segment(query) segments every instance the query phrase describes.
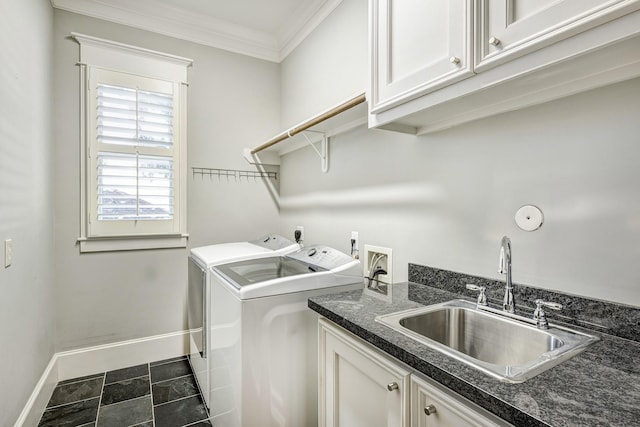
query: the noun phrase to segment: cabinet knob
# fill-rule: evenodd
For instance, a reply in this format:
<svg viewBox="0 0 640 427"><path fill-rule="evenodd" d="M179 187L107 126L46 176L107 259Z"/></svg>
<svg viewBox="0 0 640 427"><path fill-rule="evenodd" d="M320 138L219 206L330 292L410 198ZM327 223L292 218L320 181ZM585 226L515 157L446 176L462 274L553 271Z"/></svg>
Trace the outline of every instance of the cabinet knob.
<svg viewBox="0 0 640 427"><path fill-rule="evenodd" d="M393 383L389 383L387 386L388 391L394 391L399 389L399 387L397 383L395 382L391 382Z"/></svg>
<svg viewBox="0 0 640 427"><path fill-rule="evenodd" d="M453 56L450 58L450 62L453 64L457 64L456 65L460 63L461 62L460 58Z"/></svg>
<svg viewBox="0 0 640 427"><path fill-rule="evenodd" d="M495 37L491 37L489 40L489 44L494 45L492 46L497 46L501 43L500 40Z"/></svg>
<svg viewBox="0 0 640 427"><path fill-rule="evenodd" d="M428 416L429 416L436 413L436 407L433 405L431 404L424 407L424 413Z"/></svg>

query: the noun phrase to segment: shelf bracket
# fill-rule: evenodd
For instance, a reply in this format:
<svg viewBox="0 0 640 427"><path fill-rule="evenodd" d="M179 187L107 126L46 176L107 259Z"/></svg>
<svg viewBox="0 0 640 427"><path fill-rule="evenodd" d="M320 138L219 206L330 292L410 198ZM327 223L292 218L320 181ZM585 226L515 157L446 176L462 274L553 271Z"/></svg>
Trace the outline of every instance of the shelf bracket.
<svg viewBox="0 0 640 427"><path fill-rule="evenodd" d="M264 152L257 154L252 154L250 148L245 148L243 151L243 156L247 162L253 165L263 165L280 166L280 156L276 153Z"/></svg>
<svg viewBox="0 0 640 427"><path fill-rule="evenodd" d="M301 132L304 137L308 143L313 149L320 158L321 162L321 169L323 173L327 173L329 168L329 149L328 138L326 133L306 130ZM307 134L314 134L322 138L315 142L312 141ZM318 141L320 144L320 149L315 145Z"/></svg>

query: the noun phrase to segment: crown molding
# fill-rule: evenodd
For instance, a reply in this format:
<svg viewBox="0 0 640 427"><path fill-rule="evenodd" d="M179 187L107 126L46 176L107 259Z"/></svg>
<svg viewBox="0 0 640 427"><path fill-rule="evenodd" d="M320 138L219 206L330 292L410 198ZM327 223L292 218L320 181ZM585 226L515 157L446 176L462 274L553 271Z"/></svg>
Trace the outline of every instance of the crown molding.
<svg viewBox="0 0 640 427"><path fill-rule="evenodd" d="M52 6L58 9L89 16L189 41L277 63L281 62L290 53L340 4L342 0L318 0L306 7L300 7L285 20L286 25L275 34L250 28L225 21L193 13L177 8L160 4L151 0L111 0L107 2L99 0L51 0Z"/></svg>
<svg viewBox="0 0 640 427"><path fill-rule="evenodd" d="M277 37L279 49L279 63L283 60L336 9L341 4L342 0L317 0L314 4L307 8L299 7L292 15L296 18L288 20L288 24L280 28L277 33Z"/></svg>

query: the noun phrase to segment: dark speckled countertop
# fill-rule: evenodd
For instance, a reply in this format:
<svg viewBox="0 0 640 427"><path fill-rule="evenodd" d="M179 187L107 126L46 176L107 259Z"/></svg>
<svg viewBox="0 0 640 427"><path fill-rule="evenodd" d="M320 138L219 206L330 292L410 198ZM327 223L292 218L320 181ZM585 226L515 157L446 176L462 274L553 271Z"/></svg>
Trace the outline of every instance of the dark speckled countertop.
<svg viewBox="0 0 640 427"><path fill-rule="evenodd" d="M522 383L516 384L503 383L448 356L427 347L375 321L375 316L461 298L460 294L423 284L405 283L393 285L393 301L389 302L369 295L359 290L314 297L309 300L309 307L333 322L418 371L431 378L516 426L589 426L640 426L640 343L597 331L588 330L602 339L573 358ZM465 299L474 300L466 294Z"/></svg>

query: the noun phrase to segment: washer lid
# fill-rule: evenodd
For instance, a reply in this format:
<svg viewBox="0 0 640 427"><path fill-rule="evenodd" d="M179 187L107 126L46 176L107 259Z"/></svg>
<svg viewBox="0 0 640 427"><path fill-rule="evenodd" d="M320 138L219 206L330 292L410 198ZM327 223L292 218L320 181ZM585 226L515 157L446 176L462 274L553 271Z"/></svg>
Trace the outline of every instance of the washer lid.
<svg viewBox="0 0 640 427"><path fill-rule="evenodd" d="M217 244L194 248L191 249L191 255L199 260L201 264L208 267L214 265L254 258L258 258L290 253L300 249L299 245L290 241L283 237L274 234L270 234L251 242L237 242Z"/></svg>
<svg viewBox="0 0 640 427"><path fill-rule="evenodd" d="M203 265L209 266L217 264L230 262L253 257L268 256L273 256L274 252L263 247L257 246L248 242L234 242L230 243L218 244L195 248L191 249L191 255L199 259Z"/></svg>
<svg viewBox="0 0 640 427"><path fill-rule="evenodd" d="M277 256L258 259L254 259L230 263L213 267L213 269L222 275L235 287L239 289L245 286L252 285L263 282L295 276L314 273L327 270L321 267L310 265L288 257Z"/></svg>

